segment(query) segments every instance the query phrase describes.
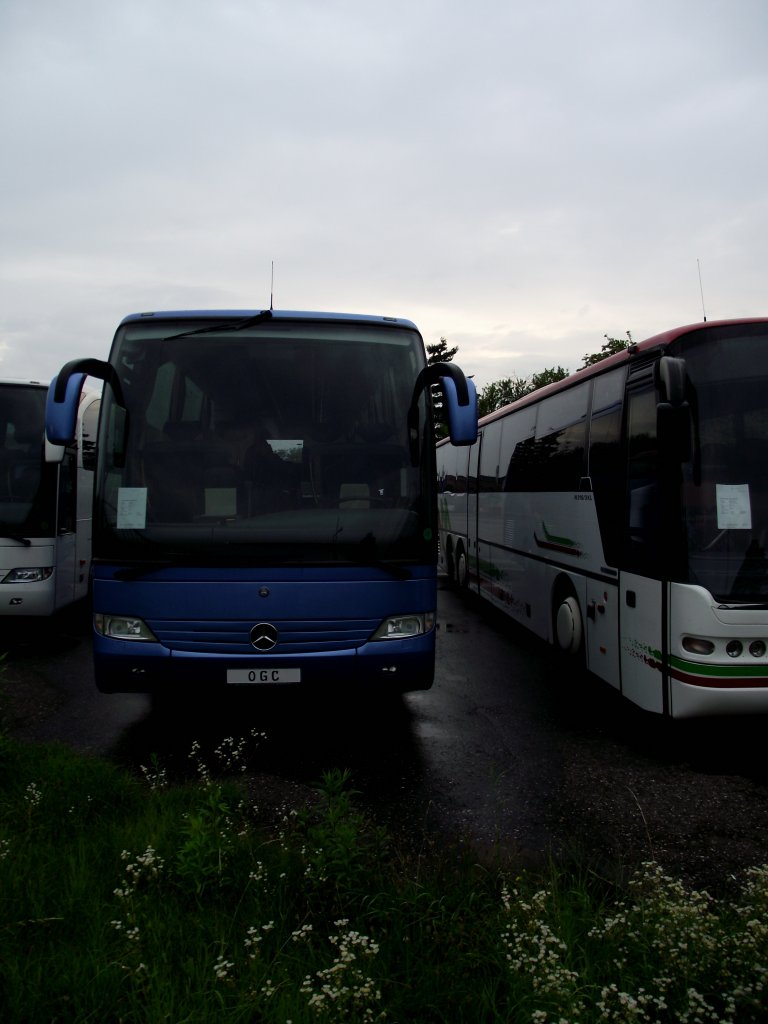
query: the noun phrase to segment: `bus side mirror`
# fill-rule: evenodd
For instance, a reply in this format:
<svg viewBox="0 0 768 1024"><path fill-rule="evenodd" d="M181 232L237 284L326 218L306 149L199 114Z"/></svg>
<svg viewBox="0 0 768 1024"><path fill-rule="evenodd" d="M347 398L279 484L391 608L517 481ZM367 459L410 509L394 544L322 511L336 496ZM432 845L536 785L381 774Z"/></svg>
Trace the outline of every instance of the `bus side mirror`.
<svg viewBox="0 0 768 1024"><path fill-rule="evenodd" d="M456 384L452 377L440 377L440 383L443 395L443 403L447 416L451 444L457 446L468 446L473 444L477 441L478 419L478 406L476 389L474 383L471 379L466 379L467 393L467 400L464 405L460 402Z"/></svg>
<svg viewBox="0 0 768 1024"><path fill-rule="evenodd" d="M68 362L52 381L49 387L46 405L46 439L53 445L72 445L76 438L77 417L81 392L86 375L102 380L111 386L117 404L125 409L125 404L120 380L113 366L105 361L89 358L85 358Z"/></svg>
<svg viewBox="0 0 768 1024"><path fill-rule="evenodd" d="M684 359L667 356L663 356L657 365L657 381L662 398L657 405L657 433L660 451L676 462L687 462L692 456L691 416L689 404L686 398L686 368Z"/></svg>
<svg viewBox="0 0 768 1024"><path fill-rule="evenodd" d="M671 406L678 407L686 403L686 365L684 359L667 356L662 356L657 365L657 381L664 399Z"/></svg>
<svg viewBox="0 0 768 1024"><path fill-rule="evenodd" d="M473 444L477 438L478 404L474 382L466 377L460 368L449 362L440 362L426 365L417 377L407 419L410 444L411 461L414 466L418 464L419 440L419 425L418 400L424 388L438 383L442 389L444 410L447 415L450 442L454 445L468 446Z"/></svg>
<svg viewBox="0 0 768 1024"><path fill-rule="evenodd" d="M74 444L76 436L76 424L81 391L86 375L85 373L70 373L63 381L60 374L54 377L48 389L45 418L46 432L46 461L62 461L65 446ZM56 448L60 448L61 454L60 458L55 458ZM51 454L49 458L49 445Z"/></svg>

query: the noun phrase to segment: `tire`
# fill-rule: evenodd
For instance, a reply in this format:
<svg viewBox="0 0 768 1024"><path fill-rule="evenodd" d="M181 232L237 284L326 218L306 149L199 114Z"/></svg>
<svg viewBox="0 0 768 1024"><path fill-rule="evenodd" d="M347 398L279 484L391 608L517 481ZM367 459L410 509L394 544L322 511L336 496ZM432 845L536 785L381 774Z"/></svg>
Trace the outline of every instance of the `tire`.
<svg viewBox="0 0 768 1024"><path fill-rule="evenodd" d="M582 617L578 601L573 593L566 593L561 596L560 601L556 604L554 620L554 640L555 646L560 653L571 658L579 657L583 648L584 631Z"/></svg>

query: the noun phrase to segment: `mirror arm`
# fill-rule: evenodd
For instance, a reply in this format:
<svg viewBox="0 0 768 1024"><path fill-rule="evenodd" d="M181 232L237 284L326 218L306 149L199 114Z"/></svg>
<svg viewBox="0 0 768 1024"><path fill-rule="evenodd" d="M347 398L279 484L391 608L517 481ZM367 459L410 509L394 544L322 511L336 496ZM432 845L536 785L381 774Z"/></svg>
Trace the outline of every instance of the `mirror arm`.
<svg viewBox="0 0 768 1024"><path fill-rule="evenodd" d="M457 397L459 406L468 406L470 401L469 391L464 373L452 363L438 362L426 366L420 373L417 379L414 391L414 402L424 386L440 384L440 377L451 377L456 387Z"/></svg>
<svg viewBox="0 0 768 1024"><path fill-rule="evenodd" d="M108 362L92 358L86 358L70 361L64 366L57 377L53 398L55 402L62 403L65 398L67 383L72 375L76 373L82 373L100 379L109 384L112 389L115 399L119 405L125 408L125 403L121 384L115 368Z"/></svg>

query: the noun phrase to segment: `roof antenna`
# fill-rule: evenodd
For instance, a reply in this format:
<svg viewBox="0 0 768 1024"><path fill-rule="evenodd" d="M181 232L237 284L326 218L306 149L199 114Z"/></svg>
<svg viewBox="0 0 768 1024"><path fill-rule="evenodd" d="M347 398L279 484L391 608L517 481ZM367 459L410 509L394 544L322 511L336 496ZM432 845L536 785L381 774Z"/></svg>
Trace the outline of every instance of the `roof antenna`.
<svg viewBox="0 0 768 1024"><path fill-rule="evenodd" d="M270 311L274 310L273 309L273 304L274 282L274 260L272 260L271 265L271 276L270 299Z"/></svg>
<svg viewBox="0 0 768 1024"><path fill-rule="evenodd" d="M699 259L697 257L697 263L701 297L703 318L703 321L706 322L707 318L705 309L704 304L704 299L702 281L700 263Z"/></svg>

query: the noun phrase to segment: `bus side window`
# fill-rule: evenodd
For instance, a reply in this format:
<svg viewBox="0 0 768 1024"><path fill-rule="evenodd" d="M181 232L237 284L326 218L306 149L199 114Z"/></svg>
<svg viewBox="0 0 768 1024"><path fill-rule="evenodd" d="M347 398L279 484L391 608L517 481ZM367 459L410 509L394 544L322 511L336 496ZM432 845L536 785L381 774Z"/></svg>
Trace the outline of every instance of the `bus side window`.
<svg viewBox="0 0 768 1024"><path fill-rule="evenodd" d="M468 490L468 462L470 449L457 447L454 450L456 454L456 472L453 489L456 494L466 494Z"/></svg>
<svg viewBox="0 0 768 1024"><path fill-rule="evenodd" d="M531 489L530 484L532 477L529 471L535 432L536 412L534 404L505 417L503 423L500 460L502 465L507 467L503 490L507 492L525 491Z"/></svg>
<svg viewBox="0 0 768 1024"><path fill-rule="evenodd" d="M627 515L626 568L641 572L645 575L653 575L660 557L661 527L660 488L656 423L656 398L653 388L641 391L630 392L628 396L627 431Z"/></svg>
<svg viewBox="0 0 768 1024"><path fill-rule="evenodd" d="M590 384L586 382L545 399L538 407L534 453L536 484L531 490L552 491L578 491L585 472L584 463L586 435L586 421Z"/></svg>
<svg viewBox="0 0 768 1024"><path fill-rule="evenodd" d="M75 502L76 498L76 454L72 451L68 450L59 468L58 507L58 534L74 532L76 526Z"/></svg>
<svg viewBox="0 0 768 1024"><path fill-rule="evenodd" d="M497 421L490 424L484 429L480 449L479 484L479 489L482 494L501 490L499 454L501 431L501 423Z"/></svg>
<svg viewBox="0 0 768 1024"><path fill-rule="evenodd" d="M443 445L441 450L442 460L442 469L439 473L438 478L438 493L456 493L456 488L457 462L456 457L457 449L453 446L449 446Z"/></svg>
<svg viewBox="0 0 768 1024"><path fill-rule="evenodd" d="M610 565L618 565L620 561L622 529L622 512L624 501L621 437L624 387L626 376L626 367L621 367L595 379L590 427L588 473L591 481L606 561Z"/></svg>

